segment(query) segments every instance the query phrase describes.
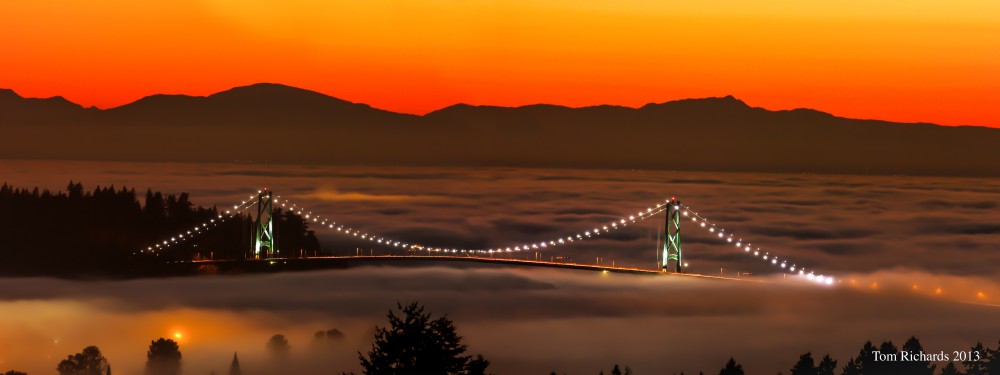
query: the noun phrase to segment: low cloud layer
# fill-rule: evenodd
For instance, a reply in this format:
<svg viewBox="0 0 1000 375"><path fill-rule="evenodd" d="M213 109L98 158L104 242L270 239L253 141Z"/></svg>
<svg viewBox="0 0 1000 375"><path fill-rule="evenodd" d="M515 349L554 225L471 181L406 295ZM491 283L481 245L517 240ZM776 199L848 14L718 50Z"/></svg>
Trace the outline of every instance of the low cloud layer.
<svg viewBox="0 0 1000 375"><path fill-rule="evenodd" d="M239 351L248 365L265 366L263 344L272 333L284 333L291 339L298 363L311 361L312 332L336 327L350 338L329 356L336 371L357 369L354 351L367 349L375 325L384 325L384 313L397 302L422 301L430 311L451 316L473 352L487 354L500 374L537 373L552 370L581 374L608 367L614 362L627 364L641 373L714 371L731 355L756 372L773 372L789 367L800 352L830 353L841 360L854 355L865 339L902 341L912 335L922 338L928 350L959 350L979 340L990 342L999 338L998 306L973 301L959 302L963 290L978 290L993 296L1000 293L999 286L986 280L908 272L844 275L849 284L831 288L773 278L755 282L735 282L700 278L596 273L583 271L515 268L495 266L459 268L433 266L412 268L366 267L344 270L264 275L95 282L44 279L0 279L0 305L7 313L0 327L5 336L19 338L20 346L3 345L8 362L28 369L45 368L37 353L73 350L88 344L99 344L123 373L139 373L145 341L183 331L187 369L198 373L219 369L232 351ZM11 353L27 355L23 360L12 360ZM915 289L913 280L923 280Z"/></svg>
<svg viewBox="0 0 1000 375"><path fill-rule="evenodd" d="M216 339L187 342L192 369L223 370L234 349L259 354L269 334L284 332L303 350L314 331L338 326L350 336L334 370L351 370L357 363L353 351L365 349L373 327L396 301L422 300L432 311L452 315L473 352L482 352L492 359L499 373L594 373L616 362L631 365L639 373L716 372L731 354L754 373L786 372L801 352L830 353L842 361L855 354L866 339L902 341L916 334L929 350L958 350L982 340L996 345L1000 330L995 318L1000 300L1000 251L1000 180L938 178L580 170L265 166L97 163L4 162L0 173L10 184L60 189L71 179L87 183L190 192L195 203L227 206L264 186L324 217L385 236L442 247L500 247L561 237L597 226L674 196L733 233L779 257L839 278L836 289L784 282L774 268L686 223L682 224L685 257L692 272L729 275L749 271L765 284L501 267L378 267L296 274L87 283L41 279L0 280L0 304L5 311L18 311L0 325L0 335L50 345L59 330L73 331L74 344L101 343L101 328L78 320L86 317L145 328L105 345L121 360L125 374L139 368L144 342L181 323L207 331L209 322L219 323ZM653 268L663 224L661 216L601 238L539 253L538 257L569 256L582 263L604 262ZM325 247L345 256L373 246L317 228ZM80 316L66 315L67 324L47 327L52 318L27 312L58 305ZM435 199L347 199L343 197L431 197ZM61 348L51 355L62 356L80 348ZM198 321L174 323L175 317ZM0 353L12 353L7 343Z"/></svg>

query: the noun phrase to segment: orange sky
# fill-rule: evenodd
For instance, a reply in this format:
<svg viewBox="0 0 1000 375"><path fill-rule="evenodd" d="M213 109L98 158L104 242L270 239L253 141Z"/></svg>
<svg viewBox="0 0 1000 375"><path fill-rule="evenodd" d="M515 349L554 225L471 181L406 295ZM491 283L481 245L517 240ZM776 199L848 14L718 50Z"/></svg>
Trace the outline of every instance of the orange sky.
<svg viewBox="0 0 1000 375"><path fill-rule="evenodd" d="M661 1L647 0L370 0L362 1L294 0L263 2L230 0L110 1L3 1L0 10L0 86L30 97L64 96L77 103L111 108L154 93L206 94L256 82L283 83L390 110L420 114L456 103L519 105L543 102L573 106L600 104L639 105L682 98L733 95L753 105L773 109L809 107L847 117L1000 126L1000 1L980 0L958 2L845 0L830 1L766 0Z"/></svg>

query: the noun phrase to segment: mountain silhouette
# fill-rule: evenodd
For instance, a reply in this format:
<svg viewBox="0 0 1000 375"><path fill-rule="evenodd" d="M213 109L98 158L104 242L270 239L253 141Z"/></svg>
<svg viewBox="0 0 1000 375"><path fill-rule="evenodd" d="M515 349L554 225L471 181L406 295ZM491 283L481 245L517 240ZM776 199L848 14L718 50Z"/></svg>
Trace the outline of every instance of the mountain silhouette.
<svg viewBox="0 0 1000 375"><path fill-rule="evenodd" d="M207 162L244 161L293 163L616 168L821 173L1000 176L1000 129L969 126L949 127L930 124L848 119L809 109L774 111L753 107L731 96L653 103L637 108L606 105L578 108L542 104L517 107L480 106L457 104L421 116L395 113L301 89L277 84L254 84L205 96L153 95L119 107L103 110L81 107L62 98L27 99L9 90L0 90L0 129L14 140L0 149L0 158Z"/></svg>

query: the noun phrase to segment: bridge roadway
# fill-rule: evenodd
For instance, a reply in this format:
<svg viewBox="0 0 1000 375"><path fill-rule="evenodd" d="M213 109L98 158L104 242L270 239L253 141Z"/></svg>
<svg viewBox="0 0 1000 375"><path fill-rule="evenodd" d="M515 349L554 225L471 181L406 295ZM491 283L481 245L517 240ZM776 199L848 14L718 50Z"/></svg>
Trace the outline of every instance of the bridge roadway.
<svg viewBox="0 0 1000 375"><path fill-rule="evenodd" d="M538 260L437 255L359 255L355 256L324 256L297 258L277 258L253 260L199 260L184 262L198 266L215 266L223 272L228 273L234 270L252 272L273 272L303 270L312 270L336 268L348 268L366 265L374 265L390 263L403 264L414 262L430 263L437 262L453 262L494 264L534 267L559 268L602 272L653 275L663 275L749 282L760 282L760 280L688 273L676 273L637 268Z"/></svg>

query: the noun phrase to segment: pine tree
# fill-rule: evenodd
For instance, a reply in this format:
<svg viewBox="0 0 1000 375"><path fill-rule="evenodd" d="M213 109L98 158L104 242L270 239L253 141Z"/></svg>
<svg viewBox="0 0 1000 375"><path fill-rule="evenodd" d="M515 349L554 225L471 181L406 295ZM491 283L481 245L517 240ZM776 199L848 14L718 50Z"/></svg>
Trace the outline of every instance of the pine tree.
<svg viewBox="0 0 1000 375"><path fill-rule="evenodd" d="M961 362L965 368L965 375L990 375L987 365L983 360L986 355L987 350L981 342L979 342L969 350L972 352L970 359ZM978 353L980 358L977 360L975 353Z"/></svg>
<svg viewBox="0 0 1000 375"><path fill-rule="evenodd" d="M234 352L234 354L231 366L228 375L242 375L238 358L237 353Z"/></svg>
<svg viewBox="0 0 1000 375"><path fill-rule="evenodd" d="M946 366L942 368L941 374L939 375L961 375L961 373L957 368L954 362L948 362Z"/></svg>
<svg viewBox="0 0 1000 375"><path fill-rule="evenodd" d="M827 353L821 360L817 368L817 375L835 375L837 365L837 361L832 359Z"/></svg>
<svg viewBox="0 0 1000 375"><path fill-rule="evenodd" d="M466 346L461 343L461 337L456 334L453 322L446 317L431 319L431 313L424 313L424 307L415 302L404 307L397 303L397 308L402 312L402 316L397 316L391 309L388 314L389 327L376 327L375 341L366 357L358 352L364 375L414 375L418 374L435 375L483 375L490 363L480 355L475 358L465 355Z"/></svg>
<svg viewBox="0 0 1000 375"><path fill-rule="evenodd" d="M720 370L719 375L745 375L744 371L741 365L736 362L732 356L726 364L724 368Z"/></svg>
<svg viewBox="0 0 1000 375"><path fill-rule="evenodd" d="M100 349L95 346L85 347L82 352L69 356L58 364L57 369L60 375L102 375L109 365L107 359L101 354Z"/></svg>
<svg viewBox="0 0 1000 375"><path fill-rule="evenodd" d="M806 353L801 355L797 363L790 369L791 375L817 375L817 369L814 360L812 357L811 352Z"/></svg>
<svg viewBox="0 0 1000 375"><path fill-rule="evenodd" d="M1000 374L1000 340L998 340L998 344L997 349L987 349L988 353L986 360L986 367L989 374Z"/></svg>
<svg viewBox="0 0 1000 375"><path fill-rule="evenodd" d="M860 357L857 358L851 357L847 362L842 369L841 375L862 375L862 362Z"/></svg>
<svg viewBox="0 0 1000 375"><path fill-rule="evenodd" d="M152 341L147 352L146 374L151 375L180 375L182 355L176 342L170 339L159 338L158 340Z"/></svg>
<svg viewBox="0 0 1000 375"><path fill-rule="evenodd" d="M919 375L933 375L937 365L931 365L930 361L902 361L897 366L908 374ZM913 355L916 355L923 352L923 348L919 341L916 337L912 336L903 345L902 350L908 352Z"/></svg>

